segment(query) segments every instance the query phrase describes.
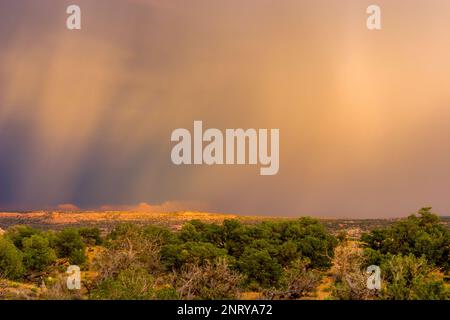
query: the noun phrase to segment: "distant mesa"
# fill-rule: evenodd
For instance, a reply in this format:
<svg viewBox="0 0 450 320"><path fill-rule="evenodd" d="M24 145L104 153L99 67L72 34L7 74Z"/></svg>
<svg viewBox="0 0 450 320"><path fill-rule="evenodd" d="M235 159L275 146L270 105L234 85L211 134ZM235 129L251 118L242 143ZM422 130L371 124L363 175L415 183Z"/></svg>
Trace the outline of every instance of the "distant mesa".
<svg viewBox="0 0 450 320"><path fill-rule="evenodd" d="M81 209L77 206L73 204L67 203L65 204L61 204L57 206L58 211L59 210L66 211L81 211Z"/></svg>
<svg viewBox="0 0 450 320"><path fill-rule="evenodd" d="M103 205L99 208L101 212L102 211L119 211L136 212L159 213L169 213L185 211L201 211L203 212L210 211L208 204L202 202L192 201L167 201L160 204L151 204L146 202L142 202L136 205Z"/></svg>

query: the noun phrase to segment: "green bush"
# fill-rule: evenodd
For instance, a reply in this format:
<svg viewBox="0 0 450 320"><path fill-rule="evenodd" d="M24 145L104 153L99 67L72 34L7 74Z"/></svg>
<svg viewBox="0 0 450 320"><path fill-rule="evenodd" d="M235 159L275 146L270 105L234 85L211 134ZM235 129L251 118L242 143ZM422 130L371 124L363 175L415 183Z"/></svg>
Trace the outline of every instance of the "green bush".
<svg viewBox="0 0 450 320"><path fill-rule="evenodd" d="M141 268L131 268L121 271L116 278L108 278L101 282L91 293L91 298L101 300L147 300L152 298L154 293L153 288L154 281L152 276L145 270Z"/></svg>
<svg viewBox="0 0 450 320"><path fill-rule="evenodd" d="M294 241L290 240L289 240L280 245L277 251L277 257L279 262L284 266L290 265L293 262L300 258L301 254L300 255L299 250L297 245Z"/></svg>
<svg viewBox="0 0 450 320"><path fill-rule="evenodd" d="M143 237L149 239L153 239L157 241L160 245L164 245L176 242L176 237L174 233L168 229L167 228L151 225L150 225L143 228L142 233Z"/></svg>
<svg viewBox="0 0 450 320"><path fill-rule="evenodd" d="M221 230L221 237L219 245L227 250L232 257L238 258L242 255L244 251L246 246L250 244L252 239L249 235L249 228L242 225L239 221L235 220L224 220Z"/></svg>
<svg viewBox="0 0 450 320"><path fill-rule="evenodd" d="M294 221L276 222L264 222L248 230L248 235L251 239L250 244L252 246L256 239L264 239L277 249L276 257L281 264L285 267L297 259L302 258L308 258L311 262L312 267L320 269L327 269L331 264L331 259L333 255L333 251L337 244L337 239L328 233L328 232L320 221L310 218L302 218Z"/></svg>
<svg viewBox="0 0 450 320"><path fill-rule="evenodd" d="M49 245L49 240L39 235L34 235L30 237L23 240L23 261L25 266L28 270L37 271L41 271L51 264L56 260L56 256L55 252Z"/></svg>
<svg viewBox="0 0 450 320"><path fill-rule="evenodd" d="M14 246L13 242L6 238L0 236L0 278L5 278L14 280L20 278L23 274L24 270L22 260L22 253Z"/></svg>
<svg viewBox="0 0 450 320"><path fill-rule="evenodd" d="M191 221L183 225L178 235L179 239L183 242L199 242L206 241L207 237L207 233L206 229L208 228L208 225L200 221L194 220Z"/></svg>
<svg viewBox="0 0 450 320"><path fill-rule="evenodd" d="M6 237L10 239L14 244L17 248L21 250L23 247L23 240L30 237L34 235L40 234L41 232L28 226L22 225L17 225L9 228L6 234Z"/></svg>
<svg viewBox="0 0 450 320"><path fill-rule="evenodd" d="M383 279L386 283L381 294L383 299L402 300L446 300L450 299L450 291L446 287L442 275L440 275L429 265L424 257L418 258L411 254L407 256L396 255L391 257L384 262L381 267L383 275Z"/></svg>
<svg viewBox="0 0 450 320"><path fill-rule="evenodd" d="M364 234L360 239L365 243L367 259L367 264L374 264L378 265L382 264L386 254L397 255L413 255L418 258L425 256L429 263L439 267L446 271L450 271L450 230L441 224L438 216L431 213L431 208L422 208L417 215L412 215L407 218L397 222L388 228L375 230L368 234Z"/></svg>
<svg viewBox="0 0 450 320"><path fill-rule="evenodd" d="M103 240L101 236L101 233L99 228L95 228L83 227L85 228L80 228L78 231L85 244L88 246L97 246L102 244Z"/></svg>
<svg viewBox="0 0 450 320"><path fill-rule="evenodd" d="M247 248L237 263L240 271L247 276L247 282L255 281L260 285L264 287L276 286L282 275L282 266L278 263L276 259L272 258L270 254L267 250L260 250L253 248Z"/></svg>
<svg viewBox="0 0 450 320"><path fill-rule="evenodd" d="M180 242L201 242L210 243L219 248L226 249L229 254L230 255L236 258L242 254L246 246L251 243L251 239L248 234L249 229L236 220L225 220L221 226L216 224L209 224L196 220L192 220L184 225L178 235Z"/></svg>
<svg viewBox="0 0 450 320"><path fill-rule="evenodd" d="M218 248L226 250L228 254L238 260L246 249L250 247L267 250L271 255L277 258L278 262L287 267L292 261L304 257L309 258L313 267L325 269L330 266L330 262L332 257L334 248L337 244L337 239L329 234L321 222L315 219L309 218L304 218L293 221L277 222L264 222L254 226L243 226L239 221L233 220L225 220L222 225L208 224L195 220L185 224L178 235L180 243L193 242L211 243Z"/></svg>
<svg viewBox="0 0 450 320"><path fill-rule="evenodd" d="M197 264L201 265L209 261L213 261L220 257L227 257L227 250L218 248L211 243L199 242L188 242L181 244L171 244L163 247L161 253L163 262L169 270L173 268L180 269L185 264Z"/></svg>
<svg viewBox="0 0 450 320"><path fill-rule="evenodd" d="M86 261L85 249L85 245L79 233L76 229L68 228L70 229L65 229L57 234L56 235L54 242L55 247L58 257L63 258L68 258L70 264L81 265Z"/></svg>
<svg viewBox="0 0 450 320"><path fill-rule="evenodd" d="M185 264L202 264L206 261L213 261L218 257L228 257L232 267L236 268L247 276L249 284L253 282L265 287L277 285L282 273L283 267L287 267L294 261L304 258L308 258L312 268L325 269L330 266L332 255L338 241L328 232L320 221L310 218L303 218L294 221L272 222L265 222L251 226L246 226L235 220L225 220L222 225L214 224L209 224L196 220L191 221L185 224L177 235L178 241L175 240L162 248L162 261L169 268L179 269Z"/></svg>
<svg viewBox="0 0 450 320"><path fill-rule="evenodd" d="M319 220L310 218L303 218L293 222L289 222L281 223L279 228L281 228L280 241L283 242L290 240L296 243L299 257L310 259L311 267L321 269L325 269L331 266L331 260L333 256L334 249L338 243L337 239L328 232Z"/></svg>
<svg viewBox="0 0 450 320"><path fill-rule="evenodd" d="M142 232L142 228L134 224L128 223L121 223L123 224L118 224L109 234L107 238L109 239L107 240L120 240L125 238L126 237L133 236L133 237L141 234Z"/></svg>

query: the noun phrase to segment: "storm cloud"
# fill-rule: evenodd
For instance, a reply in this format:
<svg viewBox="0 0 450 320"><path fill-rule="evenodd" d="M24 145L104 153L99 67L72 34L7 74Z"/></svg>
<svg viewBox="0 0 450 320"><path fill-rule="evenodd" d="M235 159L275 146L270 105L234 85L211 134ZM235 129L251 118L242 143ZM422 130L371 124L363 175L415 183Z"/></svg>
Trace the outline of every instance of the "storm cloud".
<svg viewBox="0 0 450 320"><path fill-rule="evenodd" d="M365 29L367 2L354 0L337 1L201 0L76 0L82 11L82 31L70 31L65 28L66 9L73 1L47 0L5 0L0 3L0 208L12 210L55 207L59 204L72 204L83 209L107 207L129 208L140 203L151 203L152 208L167 208L167 203L190 203L189 209L264 215L309 215L325 217L381 217L404 216L423 206L432 206L441 214L450 214L450 76L450 2L415 0L404 2L378 1L383 13L383 30L372 32ZM208 128L280 128L280 170L276 176L260 176L257 168L250 166L174 166L170 159L170 133L177 128L191 128L194 120L202 120Z"/></svg>

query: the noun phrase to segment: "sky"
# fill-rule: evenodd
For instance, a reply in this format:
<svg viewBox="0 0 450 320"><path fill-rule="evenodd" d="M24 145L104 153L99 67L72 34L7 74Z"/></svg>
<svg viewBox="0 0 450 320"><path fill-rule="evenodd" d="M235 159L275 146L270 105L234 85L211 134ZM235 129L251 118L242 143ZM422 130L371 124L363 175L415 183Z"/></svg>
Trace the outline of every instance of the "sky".
<svg viewBox="0 0 450 320"><path fill-rule="evenodd" d="M7 210L24 210L52 208L110 209L145 208L156 210L200 210L251 215L368 218L407 216L424 206L432 206L438 214L450 215L450 2L438 0L376 1L382 11L382 31L369 31L366 27L366 9L374 1L352 0L72 0L1 0L0 5L0 208ZM280 170L276 176L261 176L256 166L175 166L171 161L171 132L178 127L192 129L194 120L201 120L208 128L280 128ZM66 7L71 4L80 5L82 14L82 30L69 31L66 27Z"/></svg>

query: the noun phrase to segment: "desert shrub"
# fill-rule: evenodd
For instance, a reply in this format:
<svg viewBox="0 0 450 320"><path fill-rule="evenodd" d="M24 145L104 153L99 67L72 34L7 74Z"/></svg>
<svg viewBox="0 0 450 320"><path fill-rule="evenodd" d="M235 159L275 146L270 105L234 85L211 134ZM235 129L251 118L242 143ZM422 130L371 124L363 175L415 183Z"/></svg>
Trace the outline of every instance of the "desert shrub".
<svg viewBox="0 0 450 320"><path fill-rule="evenodd" d="M276 290L266 290L264 293L265 298L270 299L298 299L309 295L313 293L320 282L321 278L320 274L316 271L314 271L309 268L311 262L307 259L299 259L292 262L289 267L286 268L280 280L280 289Z"/></svg>
<svg viewBox="0 0 450 320"><path fill-rule="evenodd" d="M86 263L87 262L87 258L86 253L84 248L79 248L81 249L76 249L72 251L72 252L68 258L69 263L73 265L78 265L80 266Z"/></svg>
<svg viewBox="0 0 450 320"><path fill-rule="evenodd" d="M171 244L163 247L161 252L164 263L168 269L179 269L186 264L197 264L201 265L215 260L220 257L227 257L227 250L218 248L211 243L197 242L186 242L188 243L176 244Z"/></svg>
<svg viewBox="0 0 450 320"><path fill-rule="evenodd" d="M100 282L108 278L114 278L122 271L134 267L142 265L137 261L135 253L131 251L106 249L95 257L93 265L94 270L98 272L97 282Z"/></svg>
<svg viewBox="0 0 450 320"><path fill-rule="evenodd" d="M207 262L202 265L193 264L185 265L181 270L174 275L175 281L175 285L180 298L189 300L196 299L209 300L232 299L236 299L239 294L239 285L243 277L237 272L231 269L225 259L221 258L216 260L213 262Z"/></svg>
<svg viewBox="0 0 450 320"><path fill-rule="evenodd" d="M107 239L110 240L119 240L128 237L134 237L141 234L142 232L142 228L137 225L129 223L121 223L123 224L118 224L108 235Z"/></svg>
<svg viewBox="0 0 450 320"><path fill-rule="evenodd" d="M23 242L23 261L25 266L28 270L37 271L41 271L51 264L56 260L56 256L55 252L49 245L49 240L39 235L34 235L24 239Z"/></svg>
<svg viewBox="0 0 450 320"><path fill-rule="evenodd" d="M227 223L227 221L224 221L223 225L205 223L199 220L192 220L184 224L177 237L183 242L206 242L211 243L218 247L223 248L225 247L226 236L224 232L224 227Z"/></svg>
<svg viewBox="0 0 450 320"><path fill-rule="evenodd" d="M161 239L158 235L146 233L140 228L136 226L127 224L118 226L109 234L105 250L94 259L94 268L99 272L99 281L103 281L107 278L115 277L124 270L132 268L140 268L144 269L151 274L157 274L163 269L160 262L160 247Z"/></svg>
<svg viewBox="0 0 450 320"><path fill-rule="evenodd" d="M168 268L180 269L184 264L201 264L205 261L212 261L218 257L223 256L233 257L235 261L229 260L232 266L247 276L248 283L254 283L266 287L277 285L282 273L283 267L288 267L293 261L303 258L308 258L312 268L326 269L330 264L334 249L337 244L337 240L327 232L322 223L315 219L309 218L304 218L294 221L272 222L265 222L252 226L245 226L236 220L225 220L222 225L204 223L195 220L185 224L177 235L178 240L162 248L162 260Z"/></svg>
<svg viewBox="0 0 450 320"><path fill-rule="evenodd" d="M336 238L338 242L338 243L342 243L348 241L348 236L347 232L343 231L340 231L336 236Z"/></svg>
<svg viewBox="0 0 450 320"><path fill-rule="evenodd" d="M242 255L244 251L246 246L250 244L252 240L248 232L249 228L242 225L239 221L235 220L224 220L221 230L221 237L218 245L226 249L232 257L238 258Z"/></svg>
<svg viewBox="0 0 450 320"><path fill-rule="evenodd" d="M310 218L303 218L291 223L287 222L281 225L282 231L280 238L283 242L289 240L290 240L297 244L297 247L300 257L309 258L312 268L325 269L330 267L334 249L337 244L337 239L328 233L323 224L318 220Z"/></svg>
<svg viewBox="0 0 450 320"><path fill-rule="evenodd" d="M242 254L245 248L252 241L248 234L248 228L244 226L237 220L224 220L222 225L204 223L197 220L192 220L184 225L178 235L178 237L182 243L187 242L201 242L210 243L219 248L226 249L229 254L230 255L237 258Z"/></svg>
<svg viewBox="0 0 450 320"><path fill-rule="evenodd" d="M363 264L367 266L372 265L378 265L378 266L384 263L386 259L387 259L392 255L390 254L382 254L380 251L369 248L363 246Z"/></svg>
<svg viewBox="0 0 450 320"><path fill-rule="evenodd" d="M24 225L17 225L9 228L6 234L6 237L10 239L16 247L20 250L23 248L23 240L30 237L41 233L40 231Z"/></svg>
<svg viewBox="0 0 450 320"><path fill-rule="evenodd" d="M161 246L164 245L176 242L176 237L173 232L172 232L168 229L163 227L151 225L147 226L142 229L142 233L143 237L148 239L157 240Z"/></svg>
<svg viewBox="0 0 450 320"><path fill-rule="evenodd" d="M22 253L14 246L13 242L8 239L4 237L0 236L0 278L5 278L14 280L20 278L23 274L24 271L22 259Z"/></svg>
<svg viewBox="0 0 450 320"><path fill-rule="evenodd" d="M282 274L282 267L275 258L273 258L267 250L260 250L253 248L247 248L238 261L238 267L241 272L247 276L247 283L251 283L253 281L264 287L276 286Z"/></svg>
<svg viewBox="0 0 450 320"><path fill-rule="evenodd" d="M54 242L54 244L58 257L63 258L68 258L70 264L81 265L86 261L85 249L85 245L77 229L68 228L61 231L62 232L57 233Z"/></svg>
<svg viewBox="0 0 450 320"><path fill-rule="evenodd" d="M67 279L61 276L60 277L52 279L52 281L47 281L47 288L42 294L40 298L46 300L80 300L84 299L83 292L82 290L69 290L67 286Z"/></svg>
<svg viewBox="0 0 450 320"><path fill-rule="evenodd" d="M110 233L107 238L106 245L108 247L116 245L120 245L121 242L127 242L134 245L134 246L138 246L141 241L149 240L156 243L160 245L167 243L170 243L175 236L173 234L170 230L161 227L155 226L150 226L142 227L134 224L126 223L117 225Z"/></svg>
<svg viewBox="0 0 450 320"><path fill-rule="evenodd" d="M382 298L396 300L439 300L450 299L450 292L444 283L443 276L438 273L432 266L428 264L424 256L419 259L412 254L407 256L395 255L386 260L381 267L383 274L383 279L385 285L382 291Z"/></svg>
<svg viewBox="0 0 450 320"><path fill-rule="evenodd" d="M397 222L388 228L375 230L367 234L362 235L362 240L365 244L368 264L372 264L381 265L387 254L396 255L413 255L418 258L425 256L429 263L439 267L446 271L450 271L450 230L441 224L439 217L431 212L431 208L422 208L417 215L412 215L407 218Z"/></svg>
<svg viewBox="0 0 450 320"><path fill-rule="evenodd" d="M94 228L87 227L83 227L78 230L78 232L84 242L87 246L101 245L103 241L100 230L99 228L92 227Z"/></svg>
<svg viewBox="0 0 450 320"><path fill-rule="evenodd" d="M276 222L264 222L249 230L249 235L252 239L265 239L278 249L277 259L283 266L287 266L293 261L300 258L308 258L311 262L312 267L320 269L327 269L330 265L333 251L337 243L336 238L329 234L321 222L315 219L309 218L302 218L294 221Z"/></svg>
<svg viewBox="0 0 450 320"><path fill-rule="evenodd" d="M43 237L48 240L49 244L49 246L55 249L55 244L57 237L57 232L49 230L50 231L44 231L39 233L39 235Z"/></svg>
<svg viewBox="0 0 450 320"><path fill-rule="evenodd" d="M233 220L225 220L222 225L208 224L194 220L184 225L178 236L181 243L191 242L212 243L216 248L225 249L230 256L239 259L250 246L260 250L267 250L271 255L275 257L282 266L287 266L293 261L302 257L306 257L310 259L311 265L317 268L325 268L329 267L334 248L337 244L337 240L329 234L320 221L310 218L303 218L295 221L273 222L265 222L252 226L243 226L239 221Z"/></svg>
<svg viewBox="0 0 450 320"><path fill-rule="evenodd" d="M160 261L160 253L162 240L161 239L161 235L156 232L149 232L150 228L143 229L139 227L131 227L123 226L121 230L116 230L115 236L115 240L109 243L109 248L118 251L125 251L145 269L152 273L158 273L162 268Z"/></svg>
<svg viewBox="0 0 450 320"><path fill-rule="evenodd" d="M330 271L334 278L334 282L332 288L332 295L334 299L347 300L361 300L376 299L378 292L367 288L367 282L368 276L364 270L366 263L362 249L355 243L344 241L336 247L333 259L333 265Z"/></svg>
<svg viewBox="0 0 450 320"><path fill-rule="evenodd" d="M294 241L290 240L288 240L280 245L277 251L277 258L280 263L284 266L288 266L294 262L299 260L300 255L298 251L298 247Z"/></svg>
<svg viewBox="0 0 450 320"><path fill-rule="evenodd" d="M208 228L208 225L198 220L193 220L184 224L181 229L178 235L178 238L183 242L204 242L208 238L206 229Z"/></svg>
<svg viewBox="0 0 450 320"><path fill-rule="evenodd" d="M120 271L117 277L105 278L91 293L91 298L99 300L147 300L152 298L154 293L153 290L154 279L147 271L141 268L131 268Z"/></svg>

